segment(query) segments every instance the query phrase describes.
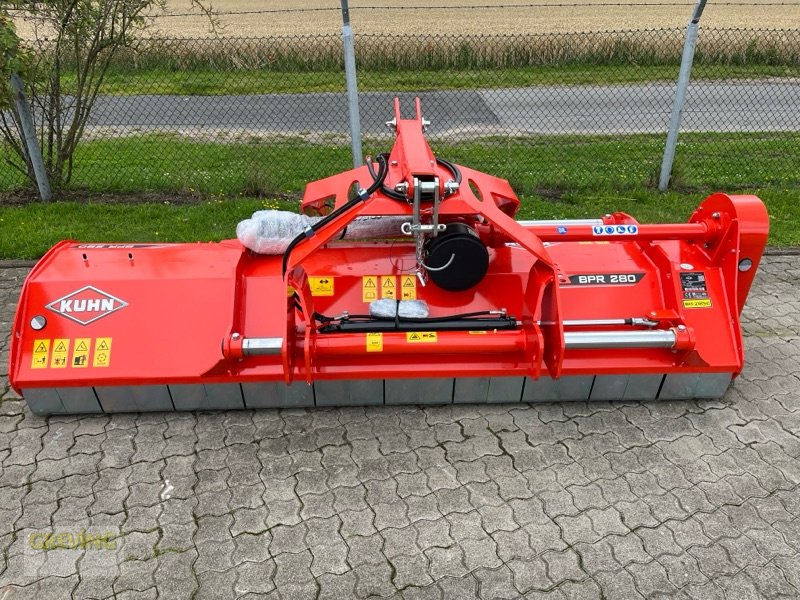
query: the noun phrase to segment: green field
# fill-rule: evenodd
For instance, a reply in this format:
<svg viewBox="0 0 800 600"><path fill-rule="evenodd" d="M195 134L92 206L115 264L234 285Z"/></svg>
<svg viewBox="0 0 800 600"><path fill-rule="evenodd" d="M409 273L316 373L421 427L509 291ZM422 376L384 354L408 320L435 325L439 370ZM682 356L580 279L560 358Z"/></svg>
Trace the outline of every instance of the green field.
<svg viewBox="0 0 800 600"><path fill-rule="evenodd" d="M85 241L201 241L234 237L236 222L267 206L296 211L305 182L348 169L351 154L347 145L308 144L297 140L242 144L199 143L165 135L86 142L79 149L72 189L65 194L71 200L51 204L33 203L14 205L15 193L5 191L6 204L0 204L0 258L37 258L58 240L69 238ZM771 245L800 245L800 174L790 157L800 152L800 134L737 136L734 142L722 135L698 134L682 136L673 191L662 195L653 188L663 145L663 136L640 135L609 138L488 139L458 144L431 143L435 151L444 158L509 179L523 202L520 218L592 217L615 211L627 211L643 222L683 222L703 197L715 191L758 194L768 205L772 226ZM389 139L365 143L365 151L376 153L389 149Z"/></svg>
<svg viewBox="0 0 800 600"><path fill-rule="evenodd" d="M416 91L458 89L476 89L544 85L570 85L673 81L677 79L685 33L680 29L567 33L493 34L465 35L455 31L446 34L358 35L354 41L360 91ZM109 64L100 92L104 94L155 94L200 95L279 93L342 92L345 88L342 43L338 35L278 36L255 38L188 39L150 38L118 50ZM692 73L694 80L783 78L800 76L800 55L797 31L730 30L707 28L699 38ZM63 69L62 87L66 94L74 85L76 67L67 53L62 60Z"/></svg>
<svg viewBox="0 0 800 600"><path fill-rule="evenodd" d="M104 193L131 194L161 193L200 196L233 196L246 195L276 197L288 194L298 198L307 182L345 170L352 165L350 146L340 140L306 142L299 138L268 139L244 134L239 143L220 143L180 137L172 134L153 134L82 142L77 151L71 189L88 195ZM488 137L463 141L429 140L434 151L442 157L510 180L518 193L529 195L541 192L550 197L564 191L588 192L606 189L621 192L647 189L659 169L665 136L657 134L609 136ZM800 171L792 157L800 156L800 133L781 132L754 134L681 134L673 183L679 191L702 192L711 188L736 189L800 185ZM0 193L25 183L21 176L0 163ZM374 154L390 150L393 141L389 137L364 141L363 152Z"/></svg>
<svg viewBox="0 0 800 600"><path fill-rule="evenodd" d="M416 92L455 89L482 89L546 85L601 85L676 80L678 71L678 64L646 66L573 64L562 65L475 69L365 70L358 73L358 91ZM146 94L188 95L224 95L279 93L341 92L345 89L344 73L340 69L308 72L244 69L229 71L199 67L188 70L174 70L155 67L133 70L113 69L107 72L101 93L119 95ZM769 77L800 77L800 66L744 65L697 65L692 72L693 80L734 79L753 79ZM73 84L72 77L66 76L63 82L67 89Z"/></svg>

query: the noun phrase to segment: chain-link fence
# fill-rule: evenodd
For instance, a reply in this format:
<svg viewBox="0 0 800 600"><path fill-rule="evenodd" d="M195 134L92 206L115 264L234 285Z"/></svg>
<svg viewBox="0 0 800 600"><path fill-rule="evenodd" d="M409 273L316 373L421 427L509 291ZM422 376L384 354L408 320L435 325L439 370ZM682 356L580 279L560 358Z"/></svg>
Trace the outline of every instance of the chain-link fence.
<svg viewBox="0 0 800 600"><path fill-rule="evenodd" d="M397 95L410 112L414 95L420 95L433 149L445 157L509 178L521 193L575 187L652 185L660 165L685 33L683 28L596 33L478 36L356 36L360 113L366 154L388 150L391 142L385 123L392 115L392 98ZM301 192L304 182L345 169L351 164L341 38L329 36L186 40L176 39L149 40L117 56L109 70L77 152L70 187L91 192L147 192L266 195ZM683 119L676 172L683 183L729 188L800 182L800 169L786 169L787 157L800 161L800 30L703 29L700 33ZM0 189L9 190L24 184L24 177L5 162L0 167Z"/></svg>

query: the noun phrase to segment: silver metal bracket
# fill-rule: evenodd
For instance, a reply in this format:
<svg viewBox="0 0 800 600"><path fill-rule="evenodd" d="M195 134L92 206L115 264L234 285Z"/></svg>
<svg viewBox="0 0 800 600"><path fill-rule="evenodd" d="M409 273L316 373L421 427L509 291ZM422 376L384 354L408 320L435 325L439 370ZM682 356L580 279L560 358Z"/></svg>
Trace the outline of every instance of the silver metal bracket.
<svg viewBox="0 0 800 600"><path fill-rule="evenodd" d="M434 177L432 181L422 181L417 177L413 178L413 213L411 223L403 223L401 227L401 233L414 237L416 250L417 274L420 283L424 286L427 278L426 273L427 268L424 262L424 246L427 236L435 237L446 229L445 225L438 222L440 195L440 182L438 177ZM421 216L421 205L423 196L432 197L433 203L433 213L430 223L423 223Z"/></svg>

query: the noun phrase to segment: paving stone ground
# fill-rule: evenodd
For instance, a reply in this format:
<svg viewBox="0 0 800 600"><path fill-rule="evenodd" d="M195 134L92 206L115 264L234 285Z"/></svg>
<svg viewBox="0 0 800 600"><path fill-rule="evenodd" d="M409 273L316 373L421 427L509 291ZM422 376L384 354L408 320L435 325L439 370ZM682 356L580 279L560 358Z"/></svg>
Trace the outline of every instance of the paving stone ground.
<svg viewBox="0 0 800 600"><path fill-rule="evenodd" d="M0 600L78 598L397 598L410 599L622 598L800 598L800 270L796 256L774 256L766 258L744 314L748 366L724 399L717 401L584 403L424 407L394 407L35 418L0 378ZM0 270L0 364L7 365L10 323L25 269Z"/></svg>

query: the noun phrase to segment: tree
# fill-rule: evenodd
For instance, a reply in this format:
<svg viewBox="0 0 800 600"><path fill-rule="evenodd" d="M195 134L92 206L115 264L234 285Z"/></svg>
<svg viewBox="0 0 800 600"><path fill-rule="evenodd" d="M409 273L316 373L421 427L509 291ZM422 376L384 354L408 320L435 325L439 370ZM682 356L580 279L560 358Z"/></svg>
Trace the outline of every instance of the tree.
<svg viewBox="0 0 800 600"><path fill-rule="evenodd" d="M11 58L1 74L5 83L11 70L18 69L23 61L20 45L31 49L24 56L28 94L36 117L42 152L52 188L58 189L70 182L75 151L83 136L87 122L111 62L120 49L132 47L141 40L141 35L152 22L147 16L165 8L165 0L29 0L16 6L18 10L25 9L25 19L32 25L33 39L19 44L7 11L0 10L0 49L7 50ZM0 119L0 133L13 152L8 161L32 180L20 132L18 116L13 109L3 113ZM200 0L189 0L193 6L210 16L210 12ZM0 0L0 7L7 3Z"/></svg>
<svg viewBox="0 0 800 600"><path fill-rule="evenodd" d="M14 24L8 14L0 10L0 77L2 82L0 86L4 86L0 95L0 110L6 110L9 106L10 91L8 88L8 84L11 74L16 72L18 73L23 71L24 63L24 53L21 51L19 41Z"/></svg>

